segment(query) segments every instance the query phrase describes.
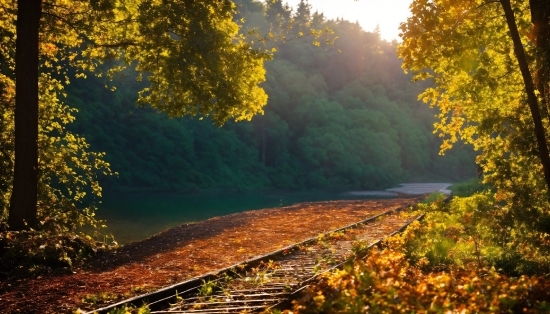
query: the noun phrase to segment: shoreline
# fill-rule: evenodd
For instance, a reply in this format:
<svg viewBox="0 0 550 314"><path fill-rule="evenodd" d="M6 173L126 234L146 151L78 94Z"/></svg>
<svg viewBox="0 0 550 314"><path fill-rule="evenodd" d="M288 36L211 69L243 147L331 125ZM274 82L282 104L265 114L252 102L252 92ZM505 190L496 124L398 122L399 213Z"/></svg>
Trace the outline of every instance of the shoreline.
<svg viewBox="0 0 550 314"><path fill-rule="evenodd" d="M246 211L213 218L192 224L183 224L164 231L146 239L123 246L116 250L103 253L84 267L73 269L72 273L64 274L45 274L35 277L21 279L15 278L7 278L0 282L0 297L3 313L72 313L78 309L91 310L136 295L155 290L239 263L246 260L316 236L320 233L340 228L375 215L384 210L405 206L419 200L414 198L399 198L395 199L326 201L303 203L290 206ZM32 298L21 298L30 291L34 292Z"/></svg>
<svg viewBox="0 0 550 314"><path fill-rule="evenodd" d="M343 193L347 195L362 196L379 196L398 197L401 195L413 196L418 195L430 194L435 192L439 192L445 195L451 195L452 191L448 189L452 184L450 183L403 183L398 185L400 187L390 188L385 190L379 191L350 191Z"/></svg>

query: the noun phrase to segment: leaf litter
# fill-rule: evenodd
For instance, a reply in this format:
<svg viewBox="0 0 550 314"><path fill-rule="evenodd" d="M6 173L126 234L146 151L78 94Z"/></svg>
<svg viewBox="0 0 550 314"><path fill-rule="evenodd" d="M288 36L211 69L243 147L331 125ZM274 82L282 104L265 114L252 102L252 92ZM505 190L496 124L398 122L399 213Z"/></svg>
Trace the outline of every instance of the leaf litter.
<svg viewBox="0 0 550 314"><path fill-rule="evenodd" d="M313 203L301 203L292 206L249 211L213 218L196 223L182 225L164 231L147 239L125 245L114 251L101 254L97 259L84 268L74 269L72 274L53 274L24 279L20 278L8 278L0 281L0 301L3 313L72 313L77 309L90 310L134 296L193 278L209 272L227 267L256 256L268 253L289 245L370 217L387 210L404 206L415 200L408 198L317 202Z"/></svg>

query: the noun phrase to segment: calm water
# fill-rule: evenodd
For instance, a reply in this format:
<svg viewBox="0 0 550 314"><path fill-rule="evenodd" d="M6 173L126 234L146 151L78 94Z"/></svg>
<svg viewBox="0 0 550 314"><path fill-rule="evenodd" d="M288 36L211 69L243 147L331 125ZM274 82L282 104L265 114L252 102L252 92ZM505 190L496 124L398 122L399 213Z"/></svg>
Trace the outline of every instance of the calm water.
<svg viewBox="0 0 550 314"><path fill-rule="evenodd" d="M112 233L119 244L127 243L138 240L144 239L159 232L186 222L194 222L228 214L250 210L286 206L302 202L347 199L366 199L371 197L321 193L228 193L178 194L120 194L116 196L106 196L98 211L97 216L101 219L107 220L108 232Z"/></svg>

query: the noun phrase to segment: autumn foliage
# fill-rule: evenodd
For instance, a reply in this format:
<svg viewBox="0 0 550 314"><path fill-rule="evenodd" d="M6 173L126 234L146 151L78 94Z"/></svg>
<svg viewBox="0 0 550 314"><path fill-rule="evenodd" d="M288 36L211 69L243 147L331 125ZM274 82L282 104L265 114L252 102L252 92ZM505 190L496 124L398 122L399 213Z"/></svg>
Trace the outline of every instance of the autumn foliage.
<svg viewBox="0 0 550 314"><path fill-rule="evenodd" d="M481 192L468 197L457 197L447 203L437 200L428 204L419 204L413 214L417 215L418 211L427 213L422 221L415 221L402 233L386 239L382 247L371 250L365 259L351 262L343 268L323 277L318 284L310 288L298 299L294 301L293 311L300 313L498 313L547 313L550 309L550 282L546 276L550 271L550 264L547 257L550 248L543 235L517 226L502 213L502 205L494 199L490 192Z"/></svg>
<svg viewBox="0 0 550 314"><path fill-rule="evenodd" d="M550 297L550 282L536 277L508 277L491 270L466 270L433 272L425 273L418 267L410 264L404 253L394 249L374 249L366 260L356 262L326 277L316 286L310 289L298 300L294 304L293 312L304 313L443 313L486 313L509 312L537 313L550 311L550 305L547 301Z"/></svg>
<svg viewBox="0 0 550 314"><path fill-rule="evenodd" d="M403 67L414 74L414 80L430 79L434 84L420 95L420 99L440 109L434 130L443 137L442 152L460 140L473 145L480 153L477 158L484 182L494 188L468 197L456 198L447 204L439 201L418 206L426 215L424 221L412 225L401 235L388 239L383 249L371 251L366 260L359 260L325 277L295 301L293 311L305 313L550 313L550 280L550 238L548 226L550 221L547 138L549 115L548 72L549 26L548 1L416 0L411 4L411 16L401 26L403 41L398 50L404 61Z"/></svg>

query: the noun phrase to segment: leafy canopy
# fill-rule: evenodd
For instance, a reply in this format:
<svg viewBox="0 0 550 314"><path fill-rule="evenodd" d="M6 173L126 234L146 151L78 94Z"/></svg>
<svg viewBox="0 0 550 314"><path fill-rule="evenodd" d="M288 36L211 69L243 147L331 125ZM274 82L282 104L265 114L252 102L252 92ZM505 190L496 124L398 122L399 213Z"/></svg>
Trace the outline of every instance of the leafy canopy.
<svg viewBox="0 0 550 314"><path fill-rule="evenodd" d="M433 79L434 87L425 90L419 97L439 109L438 121L434 128L445 140L441 148L444 152L460 139L472 144L481 153L476 160L484 169L484 180L497 188L496 199L506 201L506 210L522 210L532 207L539 208L528 214L515 217L529 221L546 211L546 189L534 131L533 121L527 103L525 88L502 7L498 1L443 0L439 1L417 0L411 5L412 15L402 26L403 40L398 52L404 61L404 68L412 71L416 80ZM512 5L517 25L530 66L534 68L535 47L529 37L532 27L528 1L513 1ZM542 124L548 130L548 110L543 110Z"/></svg>
<svg viewBox="0 0 550 314"><path fill-rule="evenodd" d="M264 80L263 62L271 57L268 53L251 47L245 36L238 33L239 25L234 22L235 6L231 1L163 1L133 0L73 1L43 1L40 28L40 65L41 69L40 94L40 135L49 146L41 144L41 183L50 186L51 179L64 186L64 195L74 201L80 201L84 193L82 189L73 190L67 187L77 184L90 186L99 195L100 188L92 178L67 177L62 170L66 168L69 174L83 161L90 159L89 163L81 168L88 170L108 168L107 164L98 163L102 155L87 157L85 141L65 131L64 126L74 120L70 109L60 101L64 96L63 89L72 76L85 76L91 72L112 78L129 65L139 73L139 78L149 81L139 93L138 103L148 104L173 116L192 115L210 116L219 125L230 119L237 120L249 119L255 114L260 113L267 100L267 94L257 85ZM13 128L13 117L9 115L13 100L13 91L9 94L9 88L13 88L15 44L15 19L17 8L15 0L1 0L0 5L0 27L1 39L0 52L4 89L5 108L4 131L9 133ZM9 199L9 186L14 148L4 141L4 200ZM44 156L50 150L52 156L70 150L75 157L63 159L58 167Z"/></svg>
<svg viewBox="0 0 550 314"><path fill-rule="evenodd" d="M31 103L29 108L38 108L39 115L38 130L38 181L39 191L36 217L26 217L27 221L39 220L38 228L56 235L76 231L83 226L98 227L93 211L94 207L83 201L86 195L101 196L101 188L97 182L97 174L112 174L103 154L90 152L86 140L66 130L66 125L74 120L74 110L63 103L64 89L72 77L84 77L91 73L112 78L127 66L133 67L148 84L139 93L138 103L150 105L173 116L196 115L210 116L219 125L230 119L237 120L249 119L255 114L260 113L267 100L265 92L258 86L264 79L263 62L271 56L259 49L253 49L245 37L238 33L239 27L233 20L235 5L230 1L199 1L53 0L42 2L39 34L39 79L35 82L39 87L39 100L36 105ZM21 208L7 209L12 190L14 155L14 109L16 105L14 90L16 73L15 54L15 40L18 26L15 21L19 9L16 0L0 0L0 63L1 127L0 180L0 217L2 221ZM30 264L40 262L32 258L44 247L32 231L20 233L24 242L34 247L21 249L9 233L0 234L2 251L28 254ZM5 262L15 265L20 262L11 260Z"/></svg>
<svg viewBox="0 0 550 314"><path fill-rule="evenodd" d="M457 200L450 206L449 213L435 219L447 230L456 225L476 231L477 235L492 251L495 260L508 260L506 268L521 272L548 273L549 232L550 210L543 170L535 129L535 119L527 95L527 86L520 70L520 58L513 43L509 24L504 15L508 1L456 0L415 0L411 6L412 16L401 25L403 42L399 48L399 53L404 60L404 68L412 71L417 79L432 79L435 87L426 89L419 97L440 110L435 129L445 140L441 150L447 150L460 139L472 144L480 153L476 161L483 168L484 182L494 186L497 190L484 196L477 196L478 200L483 199L484 205L472 199ZM550 47L534 40L532 35L540 25L535 24L535 15L543 12L528 5L538 2L518 0L510 3L530 69L533 73L542 66L537 58L539 52ZM542 125L548 135L549 115L545 95L537 93ZM467 217L481 217L475 223L462 221L458 224L456 217L462 217L467 203L479 205ZM444 238L447 231L439 233ZM544 82L539 78L535 77L535 81Z"/></svg>

